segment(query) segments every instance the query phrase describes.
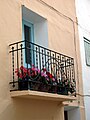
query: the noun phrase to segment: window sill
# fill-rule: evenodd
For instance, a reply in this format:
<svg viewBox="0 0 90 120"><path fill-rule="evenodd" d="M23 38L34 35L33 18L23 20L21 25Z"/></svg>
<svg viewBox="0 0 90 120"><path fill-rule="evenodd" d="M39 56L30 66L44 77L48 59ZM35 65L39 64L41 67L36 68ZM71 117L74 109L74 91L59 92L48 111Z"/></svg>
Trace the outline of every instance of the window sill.
<svg viewBox="0 0 90 120"><path fill-rule="evenodd" d="M10 92L11 97L14 98L28 98L33 99L46 100L57 101L64 102L65 101L69 101L76 100L76 98L71 96L61 95L49 93L34 91L27 90L23 91L14 91Z"/></svg>

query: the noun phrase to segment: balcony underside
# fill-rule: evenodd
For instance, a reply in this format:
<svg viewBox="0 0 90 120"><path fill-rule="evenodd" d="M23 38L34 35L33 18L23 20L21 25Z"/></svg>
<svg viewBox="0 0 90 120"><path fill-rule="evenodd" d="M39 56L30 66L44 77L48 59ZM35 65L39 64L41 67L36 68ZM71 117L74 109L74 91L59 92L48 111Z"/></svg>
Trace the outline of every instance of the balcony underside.
<svg viewBox="0 0 90 120"><path fill-rule="evenodd" d="M35 99L44 100L57 101L61 102L68 101L76 100L76 98L74 97L62 95L55 94L42 92L36 91L27 90L23 91L14 91L10 92L11 97L14 98L24 98Z"/></svg>

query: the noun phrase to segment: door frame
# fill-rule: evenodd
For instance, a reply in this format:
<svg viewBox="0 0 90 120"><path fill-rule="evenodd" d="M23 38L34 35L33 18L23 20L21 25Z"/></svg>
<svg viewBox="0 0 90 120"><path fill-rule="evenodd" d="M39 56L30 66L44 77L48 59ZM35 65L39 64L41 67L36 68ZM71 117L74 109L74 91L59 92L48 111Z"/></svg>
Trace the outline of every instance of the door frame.
<svg viewBox="0 0 90 120"><path fill-rule="evenodd" d="M31 38L31 42L34 42L34 25L32 23L25 20L22 20L22 40L26 40L23 38L25 38L24 33L24 25L25 25L31 28L31 36L32 34Z"/></svg>
<svg viewBox="0 0 90 120"><path fill-rule="evenodd" d="M34 25L32 23L25 20L22 20L22 41L25 41L24 29L24 25L25 25L31 28L31 41L30 42L34 43ZM24 49L23 56L23 63L24 67L27 67L27 65L25 55L25 51ZM23 46L25 47L25 42L23 42ZM30 64L28 64L28 68L29 66L30 68Z"/></svg>

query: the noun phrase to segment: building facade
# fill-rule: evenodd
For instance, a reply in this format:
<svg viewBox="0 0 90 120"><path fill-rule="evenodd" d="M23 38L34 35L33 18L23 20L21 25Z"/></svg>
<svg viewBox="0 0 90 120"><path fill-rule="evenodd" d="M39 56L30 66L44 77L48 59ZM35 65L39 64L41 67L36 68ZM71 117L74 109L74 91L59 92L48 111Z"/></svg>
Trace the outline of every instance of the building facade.
<svg viewBox="0 0 90 120"><path fill-rule="evenodd" d="M89 10L90 12L89 4L90 6L90 1L86 0L81 1L79 0L78 1L76 0L76 7L78 22L79 26L78 24L79 33L80 45L81 56L82 70L83 75L82 73L83 82L84 94L83 98L84 97L85 108L86 120L89 120L90 118L89 110L90 110L89 104L90 102L90 97L89 99L90 93L90 83L89 76L90 70L89 66L90 68L89 63L90 59L89 55L90 57L90 51L89 53L90 47L90 26L89 22L90 18Z"/></svg>
<svg viewBox="0 0 90 120"><path fill-rule="evenodd" d="M42 0L15 0L4 0L0 2L0 58L1 56L0 63L1 70L0 75L0 120L29 120L68 120L66 119L73 120L85 120L84 107L84 103L83 98L79 95L83 94L82 73L79 47L78 32L75 9L75 1L73 0L66 1L58 0ZM40 92L41 86L34 88L34 86L38 83L36 82L33 83L31 78L33 70L36 76L39 71L39 75L34 77L34 81L37 78L41 80L40 74L44 78L47 76L49 83L49 91L50 93L46 93L46 90L42 90L45 92ZM68 87L68 95L65 95L60 89L64 87L59 88L63 83L63 79L65 84L75 82L74 90ZM19 80L23 79L27 81L20 84ZM35 91L31 91L31 85ZM42 70L46 74L42 75ZM63 93L63 95L58 95L57 92L61 94ZM54 86L55 90L51 90ZM65 112L65 119L64 116L64 110ZM51 87L51 82L53 83ZM18 81L15 81L16 78ZM42 83L43 79L42 80L40 83ZM55 92L55 94L51 93ZM21 69L21 74L20 72Z"/></svg>

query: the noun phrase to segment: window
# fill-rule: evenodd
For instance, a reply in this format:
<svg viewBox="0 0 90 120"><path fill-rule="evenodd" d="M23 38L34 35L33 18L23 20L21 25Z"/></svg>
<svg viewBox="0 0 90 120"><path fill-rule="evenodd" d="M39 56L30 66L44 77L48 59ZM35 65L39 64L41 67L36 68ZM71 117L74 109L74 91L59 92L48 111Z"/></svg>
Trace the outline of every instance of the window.
<svg viewBox="0 0 90 120"><path fill-rule="evenodd" d="M22 6L22 19L25 21L27 21L27 23L31 23L33 26L34 27L30 27L33 28L33 34L32 32L34 40L35 41L31 41L42 46L47 47L48 47L48 24L46 23L48 23L47 19L41 16L33 11L32 11L24 6ZM30 26L30 24L28 24L27 27L29 25L29 28ZM23 38L24 40L24 35Z"/></svg>
<svg viewBox="0 0 90 120"><path fill-rule="evenodd" d="M25 67L29 66L29 67L33 64L35 64L35 59L36 55L34 49L34 45L32 44L27 44L30 42L37 44L41 46L48 47L48 32L47 19L44 18L38 14L33 11L32 11L24 6L22 6L22 24L23 22L22 29L22 40L26 40L28 42L25 42L25 45L26 49L23 53L24 57L25 56L23 60L25 62L23 62Z"/></svg>
<svg viewBox="0 0 90 120"><path fill-rule="evenodd" d="M26 51L25 52L26 63L31 64L31 62L30 57L32 56L30 50L30 44L31 43L28 43L33 41L32 38L33 34L32 33L32 29L31 28L33 27L29 26L28 26L24 24L24 37L26 42L25 47L26 45L26 48L29 48L29 49L24 50ZM31 58L31 59L32 59L33 58Z"/></svg>
<svg viewBox="0 0 90 120"><path fill-rule="evenodd" d="M89 66L90 66L90 40L88 40L88 39L84 37L84 41L85 53L86 65Z"/></svg>
<svg viewBox="0 0 90 120"><path fill-rule="evenodd" d="M25 50L25 61L27 64L31 64L31 59L32 61L33 57L30 50L30 43L28 42L33 42L34 31L33 30L33 24L32 24L29 22L27 22L23 20L23 40L25 40L25 45L26 49Z"/></svg>

